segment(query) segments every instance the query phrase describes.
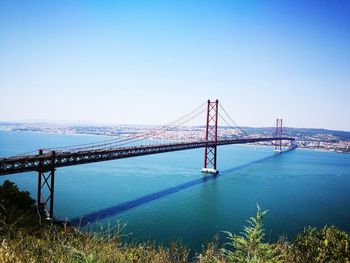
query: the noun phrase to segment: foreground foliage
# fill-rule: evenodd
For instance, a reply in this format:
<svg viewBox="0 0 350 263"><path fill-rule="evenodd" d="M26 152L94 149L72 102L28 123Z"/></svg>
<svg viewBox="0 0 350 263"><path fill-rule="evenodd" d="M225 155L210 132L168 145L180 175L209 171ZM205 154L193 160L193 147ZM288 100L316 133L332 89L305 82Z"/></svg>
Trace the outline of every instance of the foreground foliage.
<svg viewBox="0 0 350 263"><path fill-rule="evenodd" d="M230 250L225 250L226 256L227 254L227 259L231 262L281 262L280 257L277 252L272 245L263 242L264 237L265 235L263 227L263 218L267 211L262 211L258 205L258 210L255 218L251 217L249 221L248 219L249 226L244 227L244 233L241 235L234 235L229 232L225 232L227 235L230 242L229 244L233 248Z"/></svg>
<svg viewBox="0 0 350 263"><path fill-rule="evenodd" d="M0 233L7 229L1 228L3 225L9 226L14 225L18 228L26 227L24 228L29 229L37 228L38 223L35 204L34 200L30 197L29 192L25 192L19 191L18 187L13 183L7 180L0 186L0 220L2 223L0 226Z"/></svg>
<svg viewBox="0 0 350 263"><path fill-rule="evenodd" d="M304 229L302 233L298 234L294 241L292 245L293 257L295 262L338 262L350 262L350 239L349 235L345 232L338 229L334 226L327 226L319 230L315 228L308 227Z"/></svg>
<svg viewBox="0 0 350 263"><path fill-rule="evenodd" d="M158 247L152 244L135 244L123 245L117 236L106 238L91 234L87 234L70 228L62 229L54 227L44 229L39 235L29 235L25 232L19 232L16 237L11 239L3 238L0 250L0 262L8 263L13 262L108 262L187 262L188 253L186 249L179 245L172 245L168 248Z"/></svg>
<svg viewBox="0 0 350 263"><path fill-rule="evenodd" d="M327 226L319 230L315 228L307 227L290 243L281 238L278 242L271 244L264 241L265 232L263 226L263 220L266 213L258 207L256 215L248 220L248 224L240 235L224 232L228 242L221 248L218 235L212 243L208 243L195 257L189 257L189 250L180 244L173 243L166 247L162 246L157 246L153 243L136 243L130 242L126 243L121 240L122 234L119 228L114 232L106 234L95 234L82 232L75 228L47 223L38 227L38 218L34 202L27 192L20 192L13 183L6 181L0 188L0 263L24 262L69 262L73 263L106 262L155 262L159 263L174 262L222 263L235 262L260 263L268 262L275 263L284 262L288 263L329 262L350 263L350 239L349 235L333 226Z"/></svg>

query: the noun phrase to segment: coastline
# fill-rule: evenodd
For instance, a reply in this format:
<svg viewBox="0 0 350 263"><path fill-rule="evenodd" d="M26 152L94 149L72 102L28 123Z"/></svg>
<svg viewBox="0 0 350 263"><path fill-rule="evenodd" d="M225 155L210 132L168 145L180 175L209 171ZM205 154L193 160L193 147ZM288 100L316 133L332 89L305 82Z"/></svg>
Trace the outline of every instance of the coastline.
<svg viewBox="0 0 350 263"><path fill-rule="evenodd" d="M119 138L115 135L101 134L84 133L66 132L43 131L35 130L21 130L3 129L3 127L0 127L0 132L15 132L26 133L47 134L55 135L74 136L79 136L102 137L110 138L112 137ZM350 154L350 150L349 152L345 151L338 151L334 149L317 148L311 147L299 147L299 146L294 149L297 149L307 151L325 152L334 153L346 154ZM247 143L249 144L243 144L240 146L249 147L272 147L272 145L257 144L251 143ZM128 137L119 136L120 139L121 138L126 138ZM152 138L149 139L152 140Z"/></svg>

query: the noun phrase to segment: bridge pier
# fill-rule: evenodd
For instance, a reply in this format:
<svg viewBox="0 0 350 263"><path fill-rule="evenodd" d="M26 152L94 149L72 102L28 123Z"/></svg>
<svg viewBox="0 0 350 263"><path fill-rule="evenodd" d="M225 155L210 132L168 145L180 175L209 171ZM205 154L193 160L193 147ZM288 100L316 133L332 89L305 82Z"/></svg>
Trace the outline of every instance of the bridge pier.
<svg viewBox="0 0 350 263"><path fill-rule="evenodd" d="M203 173L218 174L217 165L217 134L218 112L218 100L212 102L208 99L207 112L206 125L206 129L205 140L208 141L214 141L214 145L208 145L205 147L204 158L204 168L201 170Z"/></svg>
<svg viewBox="0 0 350 263"><path fill-rule="evenodd" d="M51 151L51 161L49 169L44 169L44 164L42 160L39 160L38 175L38 181L37 202L37 208L41 215L45 215L47 219L52 220L54 213L54 189L55 167L55 151ZM43 151L39 149L39 155L43 155Z"/></svg>

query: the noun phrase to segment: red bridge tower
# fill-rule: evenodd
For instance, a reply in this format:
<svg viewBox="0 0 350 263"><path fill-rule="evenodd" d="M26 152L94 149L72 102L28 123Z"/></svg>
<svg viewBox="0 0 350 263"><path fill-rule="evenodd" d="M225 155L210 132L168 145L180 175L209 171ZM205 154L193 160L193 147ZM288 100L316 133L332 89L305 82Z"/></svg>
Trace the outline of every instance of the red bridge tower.
<svg viewBox="0 0 350 263"><path fill-rule="evenodd" d="M219 104L218 100L214 101L212 101L208 100L206 126L205 140L209 142L214 142L209 144L205 147L204 158L204 167L201 172L207 173L216 174L218 173L217 166L217 137L218 115L218 108Z"/></svg>

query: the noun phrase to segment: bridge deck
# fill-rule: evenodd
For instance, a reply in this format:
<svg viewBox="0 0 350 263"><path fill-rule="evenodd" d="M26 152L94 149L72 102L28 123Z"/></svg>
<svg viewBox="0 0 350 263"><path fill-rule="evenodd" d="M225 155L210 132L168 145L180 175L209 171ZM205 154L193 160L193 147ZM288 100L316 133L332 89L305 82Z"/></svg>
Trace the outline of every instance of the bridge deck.
<svg viewBox="0 0 350 263"><path fill-rule="evenodd" d="M133 157L160 153L177 151L201 148L215 145L215 141L199 141L195 142L173 143L166 144L143 146L136 146L117 148L80 151L72 152L56 152L54 156L50 153L46 153L41 155L32 155L3 158L0 159L0 175L14 174L17 173L35 171L49 171L54 167L56 168L96 162ZM264 138L252 138L223 140L218 140L216 144L217 146L234 144L241 144L259 142L265 141L284 140L294 141L294 138L286 137L277 138L275 137L268 137Z"/></svg>

